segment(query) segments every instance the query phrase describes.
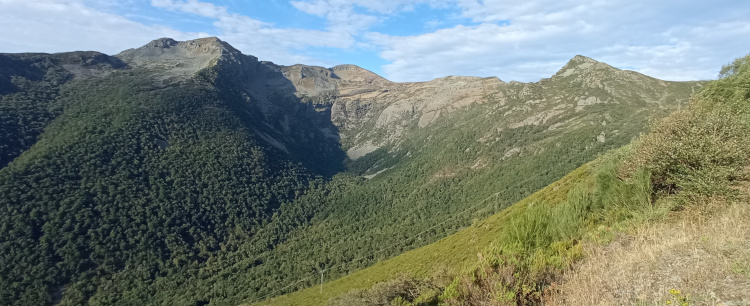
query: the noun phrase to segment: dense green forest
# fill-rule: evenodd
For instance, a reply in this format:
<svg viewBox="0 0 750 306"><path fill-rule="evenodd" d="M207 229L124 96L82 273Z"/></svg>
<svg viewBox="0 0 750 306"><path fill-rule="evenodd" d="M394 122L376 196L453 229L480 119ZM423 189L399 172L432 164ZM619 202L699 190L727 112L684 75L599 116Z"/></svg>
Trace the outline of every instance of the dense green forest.
<svg viewBox="0 0 750 306"><path fill-rule="evenodd" d="M669 98L654 105L621 84L616 88L629 97L627 103L594 104L578 109L572 106L540 124L509 125L537 112L555 112L554 104L527 104L529 97L516 97L501 103L494 94L482 98L486 101L459 109L428 127L409 126L401 143L381 148L357 160L347 160L336 139L321 136L320 127L336 130L327 114L285 92L271 92L266 99L276 107L262 110L243 85L251 79L258 63L235 53L235 61L222 57L187 79L165 78L157 68L127 67L112 56L69 55L0 55L0 168L0 305L56 304L64 305L227 304L255 301L313 285L320 269L326 269L326 279L334 279L443 238L518 201L606 151L623 145L644 130L649 119L674 109L695 84L671 84ZM611 93L579 84L572 78L545 80L534 86L550 92L549 97L603 95ZM74 62L99 72L75 74L62 64ZM523 90L524 84L510 84L497 90L507 96ZM268 140L270 136L283 140L283 147ZM282 133L284 120L290 121L287 134Z"/></svg>
<svg viewBox="0 0 750 306"><path fill-rule="evenodd" d="M72 74L58 65L54 65L48 57L31 55L15 60L0 54L0 70L10 72L0 76L0 169L33 145L46 126L62 110L54 102L58 96L60 86L72 78ZM26 75L21 78L17 75Z"/></svg>
<svg viewBox="0 0 750 306"><path fill-rule="evenodd" d="M58 102L65 112L51 124L34 148L0 171L1 216L2 232L0 246L3 304L44 304L52 302L53 294L65 285L65 301L74 304L83 303L112 273L134 267L146 279L169 274L204 262L231 237L246 235L258 230L278 206L306 188L311 175L298 165L278 159L260 146L216 90L198 79L178 87L155 88L146 71L131 70L104 79L63 85Z"/></svg>
<svg viewBox="0 0 750 306"><path fill-rule="evenodd" d="M624 147L613 150L567 175L561 180L466 230L439 242L403 255L357 274L326 284L326 294L321 294L314 288L269 301L270 305L304 305L309 304L346 305L505 305L571 304L569 300L554 300L567 276L585 256L598 256L605 261L609 255L586 252L583 248L592 248L618 240L627 240L638 228L652 223L695 222L695 216L720 223L712 218L733 205L747 206L747 187L750 149L750 55L736 60L722 69L719 80L711 82L702 92L695 94L690 104L661 120L654 120L648 132ZM708 303L713 295L697 290L694 298L673 288L666 303L683 305ZM450 261L431 254L440 253L467 255L455 248L470 247L464 266L442 271L438 263ZM608 288L608 296L619 296L618 304L648 303L641 294L645 291L625 292L631 288ZM710 275L702 279L711 281L731 277L731 281L742 285L749 275L733 270L737 275ZM610 278L612 266L606 265L594 279ZM685 212L687 220L677 219L674 213L693 210L692 214ZM657 256L656 250L650 249L641 256ZM578 285L590 296L588 283ZM480 246L472 245L468 240L484 241ZM736 299L735 292L718 292ZM670 281L659 276L659 285ZM472 258L471 250L481 256ZM686 256L695 256L696 249ZM716 266L727 263L710 262ZM403 268L394 272L393 266Z"/></svg>

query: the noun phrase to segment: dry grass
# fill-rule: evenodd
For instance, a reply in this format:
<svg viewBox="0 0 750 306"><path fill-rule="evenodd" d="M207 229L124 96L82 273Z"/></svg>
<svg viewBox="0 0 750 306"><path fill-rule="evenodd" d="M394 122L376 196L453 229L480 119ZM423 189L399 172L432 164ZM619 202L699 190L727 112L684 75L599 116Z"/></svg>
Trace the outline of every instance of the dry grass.
<svg viewBox="0 0 750 306"><path fill-rule="evenodd" d="M564 281L555 287L546 305L665 305L669 299L674 300L670 289L680 290L680 297L690 295L689 305L750 305L750 221L750 206L747 200L735 201L729 205L724 200L714 199L701 204L689 206L683 211L673 213L668 219L638 227L630 234L622 235L609 245L590 244L586 249L584 259L578 266L563 277ZM750 190L746 184L742 189L747 194Z"/></svg>

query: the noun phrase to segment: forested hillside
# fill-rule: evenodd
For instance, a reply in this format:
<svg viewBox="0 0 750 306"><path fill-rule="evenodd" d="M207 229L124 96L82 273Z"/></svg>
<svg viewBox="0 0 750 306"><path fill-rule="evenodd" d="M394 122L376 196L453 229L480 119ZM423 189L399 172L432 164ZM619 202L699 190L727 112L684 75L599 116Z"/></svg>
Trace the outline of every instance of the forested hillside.
<svg viewBox="0 0 750 306"><path fill-rule="evenodd" d="M324 284L322 292L311 288L266 301L263 305L538 305L699 304L746 304L750 297L745 288L750 281L747 238L750 230L746 225L748 210L750 161L750 56L745 56L724 67L720 73L721 79L710 83L684 108L661 120L654 121L649 131L628 145L603 155L505 210L437 242Z"/></svg>
<svg viewBox="0 0 750 306"><path fill-rule="evenodd" d="M231 237L255 232L279 205L305 189L311 176L306 169L269 153L247 129L248 120L235 114L229 101L215 87L198 78L179 86L164 88L155 87L148 71L134 69L115 73L103 79L74 81L63 86L56 101L65 111L52 122L35 146L0 172L2 234L2 304L41 304L53 302L54 294L65 292L65 301L75 304L82 303L113 273L135 267L139 277L148 279L204 262Z"/></svg>
<svg viewBox="0 0 750 306"><path fill-rule="evenodd" d="M74 52L65 54L50 55L42 54L0 55L0 113L0 169L6 165L16 157L33 145L48 123L62 111L62 106L56 102L59 95L60 87L65 83L73 79L74 73L62 67L75 67L75 71L84 76L94 71L104 73L123 66L120 61L97 52Z"/></svg>
<svg viewBox="0 0 750 306"><path fill-rule="evenodd" d="M320 268L326 270L325 279L334 279L444 237L496 212L553 182L607 150L620 147L643 131L648 121L678 108L703 83L662 81L612 67L584 57L576 57L552 78L533 83L452 77L424 83L393 83L358 67L278 66L241 53L224 42L212 38L183 42L163 38L112 57L98 53L0 54L0 305L53 304L237 304L286 293L314 284Z"/></svg>

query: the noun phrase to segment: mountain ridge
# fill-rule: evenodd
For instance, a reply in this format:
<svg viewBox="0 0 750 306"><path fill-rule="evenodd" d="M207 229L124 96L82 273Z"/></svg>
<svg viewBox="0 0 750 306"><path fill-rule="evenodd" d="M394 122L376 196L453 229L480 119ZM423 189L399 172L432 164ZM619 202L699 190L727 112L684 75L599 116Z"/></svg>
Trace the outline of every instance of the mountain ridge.
<svg viewBox="0 0 750 306"><path fill-rule="evenodd" d="M184 42L163 38L112 56L86 52L63 55L0 55L0 81L11 85L0 96L0 141L0 151L7 165L0 172L0 219L0 227L9 232L0 236L0 267L4 276L0 298L1 303L49 304L63 288L61 304L159 303L195 303L209 301L231 305L276 292L279 287L297 289L289 281L323 266L335 278L437 240L495 212L554 181L607 150L624 145L644 129L648 121L680 106L702 82L664 82L634 73L619 74L617 70L580 68L564 77L554 77L533 83L504 82L496 78L450 76L425 82L396 84L358 66L281 66L243 54L218 38L208 38ZM509 190L476 210L453 218L456 212L504 188ZM412 232L425 232L419 237L375 256L367 255ZM515 185L535 169L548 169L526 184Z"/></svg>
<svg viewBox="0 0 750 306"><path fill-rule="evenodd" d="M728 74L692 96L690 104L651 124L650 130L623 147L612 150L504 210L431 244L401 254L340 278L331 278L319 287L303 288L272 299L273 293L246 302L262 305L485 305L584 304L588 305L641 304L745 304L750 297L743 289L750 280L746 270L748 246L737 242L746 240L748 229L746 225L748 189L750 117L747 86L750 79L749 55L721 68ZM709 240L707 232L715 233Z"/></svg>

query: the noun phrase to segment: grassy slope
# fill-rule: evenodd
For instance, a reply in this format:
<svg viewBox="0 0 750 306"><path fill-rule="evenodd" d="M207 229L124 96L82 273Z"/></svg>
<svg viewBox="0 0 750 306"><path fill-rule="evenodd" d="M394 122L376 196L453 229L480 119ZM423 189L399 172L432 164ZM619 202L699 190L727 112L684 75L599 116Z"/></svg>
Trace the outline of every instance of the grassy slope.
<svg viewBox="0 0 750 306"><path fill-rule="evenodd" d="M750 205L747 205L750 194L746 181L743 193L744 201L729 201L717 199L689 207L681 211L671 212L668 216L636 227L620 235L610 244L586 244L584 259L573 269L566 272L562 282L545 305L620 305L624 304L655 305L671 301L675 306L687 301L692 305L745 305L750 302L750 247L747 243L750 232Z"/></svg>
<svg viewBox="0 0 750 306"><path fill-rule="evenodd" d="M620 168L624 173L635 167L651 171L656 203L671 203L676 210L663 217L634 227L607 245L590 245L584 259L576 268L567 272L561 285L551 297L548 304L617 305L625 304L728 305L747 305L750 301L750 246L748 242L750 231L747 221L750 216L750 138L750 55L739 59L723 68L720 74L723 78L714 82L698 95L688 109L677 112L655 125L650 133L637 142L634 156Z"/></svg>
<svg viewBox="0 0 750 306"><path fill-rule="evenodd" d="M319 287L312 287L260 303L260 305L322 305L329 299L355 289L367 288L378 282L388 280L401 273L409 273L416 277L426 277L435 271L436 267L444 267L455 273L459 272L464 266L476 262L477 255L492 244L496 236L506 234L510 229L508 225L510 220L514 219L524 212L524 208L531 203L540 202L555 204L563 200L572 186L588 177L588 165L584 165L558 181L535 193L505 210L473 225L455 234L427 246L410 251L386 261L382 261L368 268L324 284L324 289L322 294Z"/></svg>
<svg viewBox="0 0 750 306"><path fill-rule="evenodd" d="M296 228L288 234L289 238L261 257L262 263L256 267L250 264L259 259L250 255L243 258L253 269L244 274L233 271L235 287L247 290L244 301L290 292L315 285L317 265L327 267L326 278L334 279L415 248L434 242L467 226L475 219L482 220L551 183L602 153L626 144L646 128L649 117L677 107L673 97L660 104L654 102L663 91L686 99L696 83L667 83L672 89L662 89L663 82L643 76L640 83L624 82L611 76L612 68L591 73L604 75L590 78L604 80L619 95L592 93L591 89L573 78L556 77L537 84L513 84L499 88L498 97L488 96L484 102L457 110L426 128L407 131L409 136L398 148L383 148L352 163L356 172L373 174L386 169L383 173L327 200L329 209L313 218L312 225ZM602 100L619 102L590 105L577 111L577 97L593 95ZM464 214L459 212L501 190L497 200ZM514 125L538 114L551 114L552 119L521 126ZM403 238L423 232L418 239L378 252ZM548 102L526 103L533 98ZM650 98L639 98L638 94L658 96ZM531 177L535 178L520 185L515 184ZM607 139L598 140L596 136L605 134ZM525 88L533 94L522 95ZM641 82L650 86L638 87Z"/></svg>
<svg viewBox="0 0 750 306"><path fill-rule="evenodd" d="M748 58L734 63L734 72L726 78L710 84L706 90L695 96L691 105L653 126L651 133L628 146L577 170L556 183L536 193L508 209L447 238L324 285L323 294L315 287L266 301L263 305L323 305L329 298L344 294L343 301L360 301L357 296L372 294L368 290L345 294L353 289L364 289L402 273L424 278L441 266L459 274L451 285L442 287L442 295L418 300L455 304L474 304L478 302L488 302L493 304L538 303L548 294L548 285L581 256L565 254L581 240L587 243L609 243L616 237L618 230L638 228L671 215L668 211L718 199L734 197L733 186L742 180L748 162L750 143L746 136L750 131L750 64ZM489 252L492 259L475 261L478 252ZM572 243L574 246L561 250L558 243ZM509 284L507 271L512 272Z"/></svg>

